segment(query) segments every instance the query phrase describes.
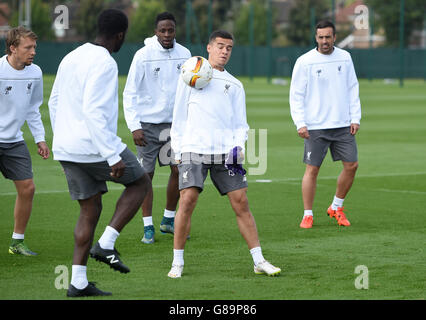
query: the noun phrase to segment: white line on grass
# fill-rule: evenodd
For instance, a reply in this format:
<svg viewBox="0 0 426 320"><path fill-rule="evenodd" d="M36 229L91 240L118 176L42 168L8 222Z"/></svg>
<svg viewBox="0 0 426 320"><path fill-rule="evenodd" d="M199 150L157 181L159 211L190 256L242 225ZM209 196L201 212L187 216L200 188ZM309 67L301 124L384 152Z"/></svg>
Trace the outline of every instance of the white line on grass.
<svg viewBox="0 0 426 320"><path fill-rule="evenodd" d="M393 173L377 174L361 175L363 174L356 175L356 178L364 178L387 177L407 176L420 175L426 175L426 172L413 172L411 173ZM288 178L266 179L249 180L249 182L266 183L277 183L294 182L298 182L302 180L300 176L299 178ZM385 192L405 193L420 194L426 194L426 192L411 190L402 190L380 189L371 189L373 190ZM66 190L42 190L40 191L36 191L36 194L46 194L67 193L70 191ZM317 180L330 180L337 179L337 176L318 176ZM108 186L108 190L124 190L124 186L117 185L115 186ZM0 196L15 196L17 192L4 192L0 194ZM167 185L153 185L152 187L156 189L163 188L167 187ZM212 183L206 180L205 185L211 185Z"/></svg>
<svg viewBox="0 0 426 320"><path fill-rule="evenodd" d="M44 190L38 191L36 190L35 194L50 194L65 193L69 193L69 190ZM118 185L116 186L108 186L108 190L124 190L124 186ZM0 196L12 196L16 195L16 192L3 192L5 193L0 193ZM168 185L152 185L153 188L163 188L167 186Z"/></svg>

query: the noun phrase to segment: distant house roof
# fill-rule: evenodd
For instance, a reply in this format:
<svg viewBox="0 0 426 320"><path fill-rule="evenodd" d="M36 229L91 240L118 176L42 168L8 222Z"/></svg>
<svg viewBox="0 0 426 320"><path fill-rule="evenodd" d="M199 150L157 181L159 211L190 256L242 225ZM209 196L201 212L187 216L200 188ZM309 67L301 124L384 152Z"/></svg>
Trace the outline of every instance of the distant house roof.
<svg viewBox="0 0 426 320"><path fill-rule="evenodd" d="M365 5L363 0L356 0L356 1L352 3L347 6L343 6L341 7L338 5L336 9L336 23L345 23L352 22L354 18L355 14L355 8L360 5Z"/></svg>

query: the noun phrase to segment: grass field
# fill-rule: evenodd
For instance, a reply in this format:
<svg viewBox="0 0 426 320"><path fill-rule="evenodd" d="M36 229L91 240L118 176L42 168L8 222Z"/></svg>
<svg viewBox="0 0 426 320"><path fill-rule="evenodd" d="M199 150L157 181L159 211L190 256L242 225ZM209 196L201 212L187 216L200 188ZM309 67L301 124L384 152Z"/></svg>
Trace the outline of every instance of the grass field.
<svg viewBox="0 0 426 320"><path fill-rule="evenodd" d="M267 129L267 170L265 174L248 176L250 206L255 217L265 258L283 269L282 275L276 279L253 274L252 259L236 225L236 220L226 197L220 197L209 178L194 213L190 240L186 246L184 276L180 279L170 279L166 276L171 264L173 240L171 235L163 235L158 230L165 200L165 190L169 168L157 168L154 182L154 223L157 231L155 245L141 244L143 225L140 212L123 231L116 243L124 261L132 269L128 275L122 275L91 259L88 263L88 281L96 281L101 289L113 292L113 296L105 299L201 300L240 299L270 300L307 299L375 299L425 299L426 278L425 225L426 191L426 86L424 80L406 80L404 89L395 84L384 84L383 80L360 80L360 93L363 117L357 138L360 164L354 184L345 202L346 215L353 225L348 228L338 227L336 222L329 219L325 212L334 194L336 178L342 168L340 163L333 163L328 155L320 172L314 210L314 228L307 230L299 228L303 212L300 187L304 168L302 161L303 141L298 137L290 116L288 100L289 87L268 84L266 79L243 79L247 96L247 114L251 129ZM9 255L8 248L13 226L14 186L12 182L0 177L0 299L65 299L66 290L55 288L56 266L63 265L68 268L70 278L73 247L73 230L79 211L78 203L70 200L64 175L58 162L51 159L44 161L38 156L31 135L25 125L25 137L33 156L34 178L36 190L32 215L26 234L26 242L40 255L31 258ZM103 211L95 236L97 240L109 221L122 188L110 183L110 190L103 198ZM45 76L45 102L41 109L50 147L52 139L47 103L54 76ZM355 268L360 265L368 267L368 289L355 289ZM118 135L135 151L121 111ZM120 101L125 78L120 77Z"/></svg>

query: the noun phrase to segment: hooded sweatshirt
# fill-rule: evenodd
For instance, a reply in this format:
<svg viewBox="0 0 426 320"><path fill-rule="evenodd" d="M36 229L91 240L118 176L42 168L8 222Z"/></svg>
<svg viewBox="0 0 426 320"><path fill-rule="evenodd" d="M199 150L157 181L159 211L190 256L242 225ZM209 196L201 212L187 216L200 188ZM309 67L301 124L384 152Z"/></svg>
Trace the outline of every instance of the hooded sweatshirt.
<svg viewBox="0 0 426 320"><path fill-rule="evenodd" d="M127 124L131 132L141 128L140 122L144 122L157 124L162 123L172 123L173 109L177 83L180 73L182 64L191 57L190 51L175 41L172 48L168 49L163 48L158 40L157 35L144 40L145 46L137 51L133 59L128 75L127 80L123 94L123 101L124 113Z"/></svg>

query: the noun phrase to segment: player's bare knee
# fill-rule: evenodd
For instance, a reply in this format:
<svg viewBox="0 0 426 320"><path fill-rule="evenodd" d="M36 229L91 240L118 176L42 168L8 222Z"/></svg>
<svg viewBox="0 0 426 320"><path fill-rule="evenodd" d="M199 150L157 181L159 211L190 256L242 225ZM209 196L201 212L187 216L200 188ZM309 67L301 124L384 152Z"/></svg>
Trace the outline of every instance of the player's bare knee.
<svg viewBox="0 0 426 320"><path fill-rule="evenodd" d="M102 202L96 198L94 198L87 201L84 201L80 202L80 216L84 217L86 220L90 220L94 217L97 222L97 220L99 216L102 211L103 205L102 207Z"/></svg>
<svg viewBox="0 0 426 320"><path fill-rule="evenodd" d="M318 166L307 165L305 171L305 175L308 176L313 177L317 177L320 169L320 167Z"/></svg>
<svg viewBox="0 0 426 320"><path fill-rule="evenodd" d="M194 208L196 204L198 198L198 194L197 194L191 190L183 190L180 195L179 205L185 212L187 208Z"/></svg>
<svg viewBox="0 0 426 320"><path fill-rule="evenodd" d="M127 186L135 186L139 188L140 188L141 193L145 194L151 190L152 188L152 182L149 176L145 173L141 178L135 181L131 184Z"/></svg>
<svg viewBox="0 0 426 320"><path fill-rule="evenodd" d="M237 190L239 191L233 193L230 197L231 204L235 211L237 215L248 213L250 213L248 201L248 199L245 191L241 190Z"/></svg>
<svg viewBox="0 0 426 320"><path fill-rule="evenodd" d="M34 196L35 192L35 186L33 182L33 180L27 180L19 185L19 187L17 187L17 190L18 194L20 197L31 198Z"/></svg>
<svg viewBox="0 0 426 320"><path fill-rule="evenodd" d="M357 171L358 167L359 166L357 161L355 162L346 162L344 165L344 169L353 174Z"/></svg>

